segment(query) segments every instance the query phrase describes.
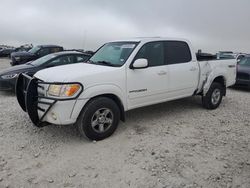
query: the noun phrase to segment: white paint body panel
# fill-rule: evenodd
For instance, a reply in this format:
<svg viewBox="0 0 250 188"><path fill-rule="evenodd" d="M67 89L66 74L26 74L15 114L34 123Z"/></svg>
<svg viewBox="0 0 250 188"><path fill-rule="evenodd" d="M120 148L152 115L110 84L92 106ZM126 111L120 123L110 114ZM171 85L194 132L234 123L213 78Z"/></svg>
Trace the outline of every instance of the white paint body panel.
<svg viewBox="0 0 250 188"><path fill-rule="evenodd" d="M136 41L140 42L126 62L122 67L112 67L97 65L82 63L56 67L43 70L35 74L35 77L46 82L79 82L84 86L84 90L77 99L64 102L60 102L55 105L45 117L46 121L53 124L71 124L75 123L80 113L84 106L91 98L105 94L112 94L117 96L123 105L125 111L149 105L163 102L185 97L191 96L196 92L207 92L211 84L216 77L221 76L225 79L227 87L233 85L236 79L236 68L229 68L229 65L236 66L236 60L226 60L206 61L198 62L194 51L188 41L181 39L148 38L146 39L127 40L130 41ZM129 68L135 56L141 47L148 42L157 41L170 41L168 40L183 41L187 42L190 47L192 54L192 61L184 63L172 65L167 65L134 70ZM58 116L57 122L50 117L52 112Z"/></svg>

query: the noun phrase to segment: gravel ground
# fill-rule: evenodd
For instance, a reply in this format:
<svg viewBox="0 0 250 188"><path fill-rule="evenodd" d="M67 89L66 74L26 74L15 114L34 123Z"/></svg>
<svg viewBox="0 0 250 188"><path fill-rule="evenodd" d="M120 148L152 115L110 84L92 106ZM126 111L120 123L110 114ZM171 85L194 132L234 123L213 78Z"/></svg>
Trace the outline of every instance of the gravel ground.
<svg viewBox="0 0 250 188"><path fill-rule="evenodd" d="M121 123L118 129L112 137L100 142L90 142L80 136L74 126L49 126L40 129L32 126L28 117L18 105L15 96L4 92L0 92L0 187L19 188L39 187L43 188L48 187L103 187L134 187L138 188L159 187L193 187L228 187L235 187L250 188L250 182L250 96L249 91L230 89L220 108L214 111L209 111L202 108L199 96L134 110L128 113L126 123ZM0 59L0 70L9 66L7 59Z"/></svg>

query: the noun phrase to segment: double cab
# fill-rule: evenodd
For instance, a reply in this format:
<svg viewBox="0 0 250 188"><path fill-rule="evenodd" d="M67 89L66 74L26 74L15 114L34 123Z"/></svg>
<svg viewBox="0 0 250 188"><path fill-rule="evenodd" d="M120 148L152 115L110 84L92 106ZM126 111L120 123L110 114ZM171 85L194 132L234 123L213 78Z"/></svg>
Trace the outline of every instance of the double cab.
<svg viewBox="0 0 250 188"><path fill-rule="evenodd" d="M41 127L49 124L62 125L75 124L78 128L81 134L86 136L92 140L102 140L112 135L116 129L120 120L125 121L125 115L127 111L137 108L196 95L201 95L203 106L207 109L216 109L220 104L223 98L226 94L226 88L235 84L236 78L236 59L207 60L197 61L196 54L191 45L187 40L180 39L160 38L140 38L138 39L115 41L104 44L89 60L87 63L70 65L46 69L38 72L32 77L22 74L18 77L16 88L17 98L22 109L27 112L34 125Z"/></svg>

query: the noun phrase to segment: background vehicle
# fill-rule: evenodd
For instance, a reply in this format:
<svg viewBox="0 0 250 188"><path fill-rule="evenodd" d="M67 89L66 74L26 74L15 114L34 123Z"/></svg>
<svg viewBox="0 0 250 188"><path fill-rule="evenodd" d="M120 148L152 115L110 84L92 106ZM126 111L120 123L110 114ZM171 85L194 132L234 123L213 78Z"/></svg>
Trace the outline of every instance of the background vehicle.
<svg viewBox="0 0 250 188"><path fill-rule="evenodd" d="M15 51L15 48L5 47L7 48L0 48L0 57L5 57L10 56L11 53Z"/></svg>
<svg viewBox="0 0 250 188"><path fill-rule="evenodd" d="M245 87L250 89L250 56L245 56L245 57L241 59L238 63L237 68L237 78L235 86L240 87Z"/></svg>
<svg viewBox="0 0 250 188"><path fill-rule="evenodd" d="M24 52L13 52L11 55L11 60L10 64L13 66L23 64L33 60L35 60L39 58L49 54L58 52L63 51L63 47L58 46L54 45L39 45L41 46L37 46L31 49L27 52L23 51Z"/></svg>
<svg viewBox="0 0 250 188"><path fill-rule="evenodd" d="M60 52L48 55L36 60L32 62L27 63L23 65L15 66L7 69L0 72L0 90L10 90L14 91L15 89L15 85L18 74L23 73L25 73L31 76L37 72L38 71L47 68L57 66L70 64L84 62L90 58L91 57L89 54L77 52L69 51L65 52Z"/></svg>
<svg viewBox="0 0 250 188"><path fill-rule="evenodd" d="M21 52L26 51L26 52L33 48L33 45L31 44L24 44L26 45L22 45L19 47L15 48L15 52Z"/></svg>
<svg viewBox="0 0 250 188"><path fill-rule="evenodd" d="M27 75L20 75L17 81L16 89L18 102L24 111L26 111L34 124L39 127L49 124L56 124L60 125L75 124L79 129L80 133L93 140L101 140L106 138L113 134L117 127L120 120L125 120L125 112L132 109L182 98L201 94L203 106L208 109L214 109L218 107L222 101L222 97L226 95L226 88L235 84L236 76L236 59L216 60L206 61L197 61L196 55L188 41L176 39L156 38L140 38L140 39L117 41L108 43L104 45L89 59L89 63L70 65L42 70L35 74L33 78Z"/></svg>
<svg viewBox="0 0 250 188"><path fill-rule="evenodd" d="M244 53L240 53L236 55L238 56L236 57L237 61L238 62L239 62L245 57L250 55Z"/></svg>

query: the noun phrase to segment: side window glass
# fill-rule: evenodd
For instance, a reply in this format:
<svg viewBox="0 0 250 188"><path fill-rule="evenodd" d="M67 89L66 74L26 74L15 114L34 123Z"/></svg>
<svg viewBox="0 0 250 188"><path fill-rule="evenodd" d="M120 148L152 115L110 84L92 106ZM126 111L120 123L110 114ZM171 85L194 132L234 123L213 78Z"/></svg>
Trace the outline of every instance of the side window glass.
<svg viewBox="0 0 250 188"><path fill-rule="evenodd" d="M149 67L158 66L164 65L164 46L163 42L152 42L145 44L139 51L136 56L135 60L143 58L148 60Z"/></svg>
<svg viewBox="0 0 250 188"><path fill-rule="evenodd" d="M189 47L187 43L186 42L178 41L169 41L165 42L165 49L166 63L169 64L173 64L186 63L191 61L192 59L191 52Z"/></svg>
<svg viewBox="0 0 250 188"><path fill-rule="evenodd" d="M61 48L56 47L57 48L51 48L51 53L54 53L62 51L59 49Z"/></svg>
<svg viewBox="0 0 250 188"><path fill-rule="evenodd" d="M77 56L76 58L76 62L84 62L90 58L88 56L80 55L82 56Z"/></svg>
<svg viewBox="0 0 250 188"><path fill-rule="evenodd" d="M73 61L74 57L72 56L64 56L57 58L50 62L48 66L54 66L65 65L69 64L74 63L74 59Z"/></svg>
<svg viewBox="0 0 250 188"><path fill-rule="evenodd" d="M50 53L49 48L41 48L43 49L39 50L38 54L41 58L42 57L49 54Z"/></svg>

